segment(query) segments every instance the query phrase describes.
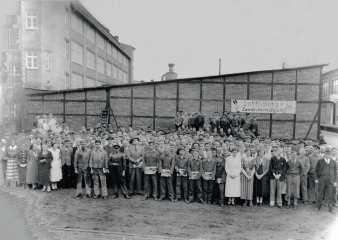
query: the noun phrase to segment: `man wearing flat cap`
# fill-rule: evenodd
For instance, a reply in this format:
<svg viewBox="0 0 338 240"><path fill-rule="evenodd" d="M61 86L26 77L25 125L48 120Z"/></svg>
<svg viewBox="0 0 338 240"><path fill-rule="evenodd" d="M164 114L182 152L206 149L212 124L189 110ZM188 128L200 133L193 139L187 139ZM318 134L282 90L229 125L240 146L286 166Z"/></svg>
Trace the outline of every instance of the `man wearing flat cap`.
<svg viewBox="0 0 338 240"><path fill-rule="evenodd" d="M84 178L86 189L86 194L87 198L91 198L91 178L89 168L89 161L90 153L91 153L90 149L86 148L86 142L82 140L80 143L81 147L75 152L74 159L74 168L75 172L77 175L77 194L73 198L77 198L81 197L82 191L82 182Z"/></svg>
<svg viewBox="0 0 338 240"><path fill-rule="evenodd" d="M135 184L136 186L136 193L142 195L141 188L142 168L143 153L143 149L139 144L139 138L133 138L131 139L130 144L127 151L126 152L127 157L129 160L130 181L130 194L132 195L134 194Z"/></svg>
<svg viewBox="0 0 338 240"><path fill-rule="evenodd" d="M324 157L318 161L314 174L315 180L315 182L319 184L318 189L317 208L314 210L320 210L322 206L322 202L325 194L325 199L328 205L329 210L331 213L335 213L333 209L332 202L332 198L333 188L337 186L337 165L335 161L331 159L331 152L328 148L324 153Z"/></svg>
<svg viewBox="0 0 338 240"><path fill-rule="evenodd" d="M70 142L67 138L64 142L64 146L62 146L60 151L61 155L62 176L61 186L64 188L68 188L70 189L72 187L73 175L72 163L73 149L74 148L70 147Z"/></svg>
<svg viewBox="0 0 338 240"><path fill-rule="evenodd" d="M100 194L99 184L99 180L100 178L102 193L102 197L105 201L107 199L108 195L106 181L106 177L105 173L109 172L108 167L108 159L107 152L103 149L101 147L101 141L97 140L95 142L95 147L91 152L89 161L89 165L91 169L91 173L93 178L94 184L94 199L98 198Z"/></svg>
<svg viewBox="0 0 338 240"><path fill-rule="evenodd" d="M318 184L316 183L315 182L314 174L318 161L323 158L319 155L319 149L320 149L318 145L313 145L313 149L312 154L311 154L308 156L310 161L310 168L308 172L308 199L309 203L316 203L317 196L318 192Z"/></svg>
<svg viewBox="0 0 338 240"><path fill-rule="evenodd" d="M126 164L125 156L124 154L120 152L120 146L116 144L116 145L113 146L113 151L109 153L108 159L109 158L108 164L109 166L109 171L111 175L113 184L113 195L112 197L113 199L118 197L118 183L121 187L121 189L125 198L130 199L129 193L127 189L125 180Z"/></svg>

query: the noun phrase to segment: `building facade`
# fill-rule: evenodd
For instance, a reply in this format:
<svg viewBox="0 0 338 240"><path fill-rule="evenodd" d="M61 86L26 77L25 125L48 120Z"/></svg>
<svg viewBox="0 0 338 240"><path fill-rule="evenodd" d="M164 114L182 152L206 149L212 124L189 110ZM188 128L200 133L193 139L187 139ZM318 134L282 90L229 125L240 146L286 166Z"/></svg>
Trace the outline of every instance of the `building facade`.
<svg viewBox="0 0 338 240"><path fill-rule="evenodd" d="M129 45L120 43L118 37L110 35L110 30L100 23L77 1L22 1L17 3L17 7L15 11L6 16L6 24L3 28L2 55L2 79L12 82L13 78L22 82L22 86L37 89L59 90L79 88L96 87L105 85L126 84L133 83L133 62L134 48Z"/></svg>
<svg viewBox="0 0 338 240"><path fill-rule="evenodd" d="M321 124L324 125L334 125L338 126L338 115L337 117L338 111L337 105L338 101L338 69L336 69L322 74L322 98L323 102L322 115L322 119Z"/></svg>

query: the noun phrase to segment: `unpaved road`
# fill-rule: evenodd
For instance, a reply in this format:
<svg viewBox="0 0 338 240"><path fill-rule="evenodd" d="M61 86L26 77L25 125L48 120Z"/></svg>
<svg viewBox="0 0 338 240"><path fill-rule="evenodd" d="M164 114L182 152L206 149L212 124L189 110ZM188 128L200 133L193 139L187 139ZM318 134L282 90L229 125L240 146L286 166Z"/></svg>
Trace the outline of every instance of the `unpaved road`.
<svg viewBox="0 0 338 240"><path fill-rule="evenodd" d="M262 207L220 207L216 205L202 205L196 202L189 204L182 202L172 203L168 201L157 202L152 199L141 201L142 196L134 196L129 201L123 198L104 200L99 199L95 200L83 198L78 200L73 199L74 190L60 190L50 193L34 192L18 189L6 189L1 190L12 193L27 200L26 217L29 218L28 224L34 233L36 238L45 239L146 239L161 239L161 236L165 237L195 239L304 239L338 239L338 215L329 214L327 207L323 207L320 212L313 212L314 205L300 205L297 211L290 209L270 208L266 205ZM22 229L22 224L17 226ZM85 230L90 232L84 232L79 230ZM119 234L124 232L126 235Z"/></svg>

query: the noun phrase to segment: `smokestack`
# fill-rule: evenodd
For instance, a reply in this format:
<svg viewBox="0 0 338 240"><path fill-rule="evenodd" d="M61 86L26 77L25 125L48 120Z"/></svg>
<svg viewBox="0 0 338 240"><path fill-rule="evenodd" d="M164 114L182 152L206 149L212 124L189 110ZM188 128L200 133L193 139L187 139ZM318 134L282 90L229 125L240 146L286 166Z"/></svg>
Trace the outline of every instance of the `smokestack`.
<svg viewBox="0 0 338 240"><path fill-rule="evenodd" d="M285 62L283 62L282 67L282 69L285 69Z"/></svg>
<svg viewBox="0 0 338 240"><path fill-rule="evenodd" d="M169 66L169 71L170 72L168 72L162 76L161 80L163 81L165 77L165 80L170 80L177 79L178 74L174 72L174 68L175 64L171 63L167 65Z"/></svg>
<svg viewBox="0 0 338 240"><path fill-rule="evenodd" d="M114 37L118 42L119 40L119 36L114 36Z"/></svg>
<svg viewBox="0 0 338 240"><path fill-rule="evenodd" d="M151 79L151 82L154 82L154 79Z"/></svg>
<svg viewBox="0 0 338 240"><path fill-rule="evenodd" d="M167 65L169 66L169 72L174 72L174 68L175 64L171 63Z"/></svg>

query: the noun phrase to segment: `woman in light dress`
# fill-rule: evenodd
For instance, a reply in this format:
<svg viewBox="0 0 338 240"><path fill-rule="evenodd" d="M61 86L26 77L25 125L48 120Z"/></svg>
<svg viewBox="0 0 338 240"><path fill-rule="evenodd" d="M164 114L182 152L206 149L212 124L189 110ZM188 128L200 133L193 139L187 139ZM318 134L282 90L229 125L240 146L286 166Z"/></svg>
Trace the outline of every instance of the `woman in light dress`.
<svg viewBox="0 0 338 240"><path fill-rule="evenodd" d="M242 206L246 206L249 200L249 206L252 207L253 205L252 201L253 199L253 187L254 179L255 167L253 157L251 157L251 154L250 149L247 149L242 157L241 162L242 160L241 179L241 199L245 200L245 202Z"/></svg>
<svg viewBox="0 0 338 240"><path fill-rule="evenodd" d="M52 146L52 148L48 150L51 152L53 159L51 163L50 175L51 187L52 190L57 190L57 184L62 178L62 170L61 161L60 150L57 143L53 143Z"/></svg>
<svg viewBox="0 0 338 240"><path fill-rule="evenodd" d="M238 152L237 148L233 148L232 150L231 148L231 154L226 160L225 166L225 170L227 174L226 181L225 193L225 197L229 197L228 204L229 205L233 204L231 205L235 206L235 202L234 201L235 197L240 197L241 193L240 179L241 167L241 156Z"/></svg>

